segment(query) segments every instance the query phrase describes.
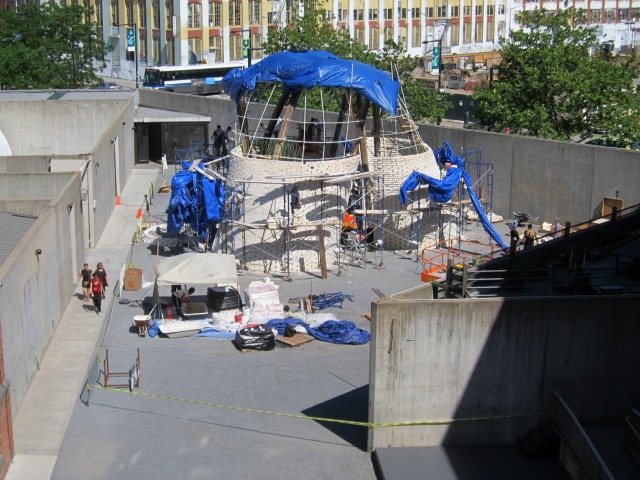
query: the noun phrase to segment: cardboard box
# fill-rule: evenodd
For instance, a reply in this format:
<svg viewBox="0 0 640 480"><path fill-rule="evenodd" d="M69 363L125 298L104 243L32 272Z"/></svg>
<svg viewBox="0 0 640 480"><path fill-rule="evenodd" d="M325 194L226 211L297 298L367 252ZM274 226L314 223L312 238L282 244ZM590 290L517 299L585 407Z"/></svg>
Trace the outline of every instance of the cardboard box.
<svg viewBox="0 0 640 480"><path fill-rule="evenodd" d="M142 269L130 268L125 271L124 278L124 282L123 289L127 291L136 291L142 289Z"/></svg>

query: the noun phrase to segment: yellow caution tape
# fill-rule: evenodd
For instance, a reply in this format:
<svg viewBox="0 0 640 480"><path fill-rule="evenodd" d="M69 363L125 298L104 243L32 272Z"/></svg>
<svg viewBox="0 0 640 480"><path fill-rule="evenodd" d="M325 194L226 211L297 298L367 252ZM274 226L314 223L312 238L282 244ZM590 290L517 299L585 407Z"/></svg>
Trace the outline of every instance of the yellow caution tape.
<svg viewBox="0 0 640 480"><path fill-rule="evenodd" d="M98 389L147 397L196 405L220 408L251 413L255 413L310 420L322 422L334 423L365 427L388 427L411 426L445 425L462 422L492 420L542 415L542 413L533 413L515 414L455 419L447 419L378 423L374 423L327 418L262 410L258 409L247 408L185 399L163 395L118 389L106 387L93 384L95 385L88 385L86 389Z"/></svg>

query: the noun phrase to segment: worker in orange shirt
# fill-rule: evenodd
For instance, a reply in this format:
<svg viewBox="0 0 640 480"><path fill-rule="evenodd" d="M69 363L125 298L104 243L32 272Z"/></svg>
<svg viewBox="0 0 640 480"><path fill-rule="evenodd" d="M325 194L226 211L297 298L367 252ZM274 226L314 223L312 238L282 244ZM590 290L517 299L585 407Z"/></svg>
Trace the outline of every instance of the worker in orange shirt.
<svg viewBox="0 0 640 480"><path fill-rule="evenodd" d="M349 207L345 212L343 216L342 224L341 237L340 235L342 245L346 245L347 234L352 231L357 230L358 226L356 218L353 212L353 208Z"/></svg>

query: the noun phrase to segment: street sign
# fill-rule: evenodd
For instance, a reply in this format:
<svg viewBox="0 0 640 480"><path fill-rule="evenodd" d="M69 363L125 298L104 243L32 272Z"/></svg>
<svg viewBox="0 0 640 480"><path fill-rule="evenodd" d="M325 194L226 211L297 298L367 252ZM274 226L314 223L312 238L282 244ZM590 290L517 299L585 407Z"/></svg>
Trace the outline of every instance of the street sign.
<svg viewBox="0 0 640 480"><path fill-rule="evenodd" d="M132 28L127 28L126 32L127 42L127 51L130 52L135 52L135 46L136 41L135 34L135 30Z"/></svg>

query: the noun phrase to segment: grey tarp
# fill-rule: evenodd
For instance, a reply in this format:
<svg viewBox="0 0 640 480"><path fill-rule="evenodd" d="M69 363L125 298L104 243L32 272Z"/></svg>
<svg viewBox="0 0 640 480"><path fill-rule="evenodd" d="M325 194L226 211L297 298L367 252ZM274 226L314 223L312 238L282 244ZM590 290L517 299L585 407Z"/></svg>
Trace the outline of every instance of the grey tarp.
<svg viewBox="0 0 640 480"><path fill-rule="evenodd" d="M208 253L187 253L171 257L160 259L158 267L158 276L157 280L159 285L212 285L218 283L237 283L238 279L235 255Z"/></svg>

